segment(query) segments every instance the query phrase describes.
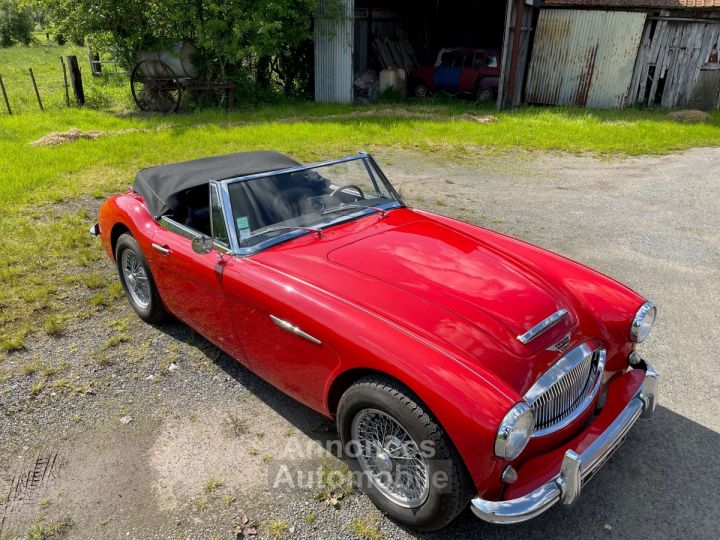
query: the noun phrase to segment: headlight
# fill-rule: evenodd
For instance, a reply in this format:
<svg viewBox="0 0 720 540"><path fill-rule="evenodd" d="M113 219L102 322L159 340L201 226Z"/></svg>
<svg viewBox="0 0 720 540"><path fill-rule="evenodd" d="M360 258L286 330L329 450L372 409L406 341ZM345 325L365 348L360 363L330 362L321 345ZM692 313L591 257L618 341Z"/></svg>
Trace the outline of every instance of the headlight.
<svg viewBox="0 0 720 540"><path fill-rule="evenodd" d="M527 444L532 434L534 427L534 413L525 403L518 403L506 414L501 423L496 436L495 445L495 453L497 456L507 460L513 460L520 454Z"/></svg>
<svg viewBox="0 0 720 540"><path fill-rule="evenodd" d="M631 326L629 338L631 342L641 343L647 338L651 331L655 321L657 311L654 304L646 301L638 310L634 318Z"/></svg>

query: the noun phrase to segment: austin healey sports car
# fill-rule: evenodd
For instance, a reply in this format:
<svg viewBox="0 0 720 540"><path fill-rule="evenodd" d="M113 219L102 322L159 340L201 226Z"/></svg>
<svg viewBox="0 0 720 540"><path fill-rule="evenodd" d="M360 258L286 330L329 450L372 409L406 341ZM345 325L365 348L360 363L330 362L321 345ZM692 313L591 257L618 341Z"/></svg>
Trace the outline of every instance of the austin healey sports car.
<svg viewBox="0 0 720 540"><path fill-rule="evenodd" d="M627 287L583 265L511 237L422 210L408 208L369 153L304 166L283 154L265 151L219 156L141 170L129 192L111 197L101 206L98 223L92 229L115 264L129 303L142 319L153 324L169 314L185 323L261 377L317 412L335 420L346 457L369 498L389 517L418 530L434 530L447 524L469 505L477 518L504 525L532 519L557 503L571 505L639 418L651 416L656 406L658 375L636 350L652 329L657 308Z"/></svg>

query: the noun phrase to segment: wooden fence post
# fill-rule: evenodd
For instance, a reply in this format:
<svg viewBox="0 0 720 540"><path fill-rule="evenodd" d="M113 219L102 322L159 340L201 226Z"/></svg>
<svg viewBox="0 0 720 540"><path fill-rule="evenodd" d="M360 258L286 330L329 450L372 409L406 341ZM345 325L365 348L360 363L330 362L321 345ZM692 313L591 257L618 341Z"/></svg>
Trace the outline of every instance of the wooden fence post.
<svg viewBox="0 0 720 540"><path fill-rule="evenodd" d="M77 57L73 55L67 57L69 67L71 83L74 93L76 101L79 105L85 105L85 100L81 72L78 63Z"/></svg>
<svg viewBox="0 0 720 540"><path fill-rule="evenodd" d="M36 82L33 72L32 68L29 68L29 72L34 89L40 110L42 111L44 110L39 91Z"/></svg>
<svg viewBox="0 0 720 540"><path fill-rule="evenodd" d="M1 74L0 77L0 86L6 106L8 113L8 114L12 115L12 111L9 102L5 88L3 80Z"/></svg>
<svg viewBox="0 0 720 540"><path fill-rule="evenodd" d="M59 57L62 66L63 74L65 98L66 106L68 107L70 106L69 89L66 65L64 61L62 56Z"/></svg>

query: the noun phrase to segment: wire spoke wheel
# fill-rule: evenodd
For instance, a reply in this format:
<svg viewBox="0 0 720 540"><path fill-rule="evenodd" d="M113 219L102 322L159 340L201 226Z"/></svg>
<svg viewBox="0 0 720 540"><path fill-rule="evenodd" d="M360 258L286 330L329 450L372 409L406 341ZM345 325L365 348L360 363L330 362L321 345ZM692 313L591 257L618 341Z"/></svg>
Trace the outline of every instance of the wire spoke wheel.
<svg viewBox="0 0 720 540"><path fill-rule="evenodd" d="M182 95L182 84L176 77L168 65L160 60L154 59L147 59L136 65L131 74L131 90L133 98L140 109L147 112L161 112L165 113L174 112L179 108Z"/></svg>
<svg viewBox="0 0 720 540"><path fill-rule="evenodd" d="M358 446L358 461L363 472L383 495L396 504L406 508L415 508L423 504L427 498L430 490L429 471L428 465L417 443L403 426L391 416L377 409L363 409L354 417L351 427L351 436Z"/></svg>
<svg viewBox="0 0 720 540"><path fill-rule="evenodd" d="M150 306L151 298L151 290L147 274L144 267L139 261L136 254L131 249L126 249L122 252L121 261L121 265L123 276L132 300L142 309L146 309Z"/></svg>

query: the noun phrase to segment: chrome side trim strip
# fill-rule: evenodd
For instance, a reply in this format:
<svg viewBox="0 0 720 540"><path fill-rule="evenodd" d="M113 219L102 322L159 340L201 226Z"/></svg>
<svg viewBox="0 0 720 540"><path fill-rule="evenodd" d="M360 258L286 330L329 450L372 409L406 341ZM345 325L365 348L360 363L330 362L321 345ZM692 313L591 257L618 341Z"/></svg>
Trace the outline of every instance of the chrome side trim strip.
<svg viewBox="0 0 720 540"><path fill-rule="evenodd" d="M550 481L531 492L515 499L504 501L490 501L477 497L471 500L471 508L476 517L494 524L511 524L523 522L538 516L559 501L565 505L573 504L578 498L583 487L593 475L622 443L627 433L641 416L646 418L652 414L652 406L657 400L657 373L647 364L645 380L640 390L602 434L600 434L580 455L570 449L566 451L558 475Z"/></svg>
<svg viewBox="0 0 720 540"><path fill-rule="evenodd" d="M180 223L164 215L160 217L159 222L160 226L170 231L190 240L201 234L200 232L195 230Z"/></svg>
<svg viewBox="0 0 720 540"><path fill-rule="evenodd" d="M529 330L523 334L517 336L516 339L520 341L523 344L527 344L544 332L559 322L564 316L568 314L568 309L562 308L534 326Z"/></svg>
<svg viewBox="0 0 720 540"><path fill-rule="evenodd" d="M315 344L320 345L323 343L313 336L305 332L298 327L289 322L272 315L269 316L275 325L288 332L303 338Z"/></svg>

